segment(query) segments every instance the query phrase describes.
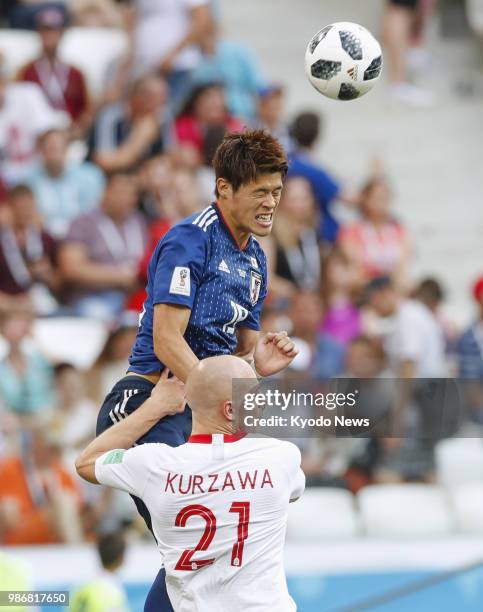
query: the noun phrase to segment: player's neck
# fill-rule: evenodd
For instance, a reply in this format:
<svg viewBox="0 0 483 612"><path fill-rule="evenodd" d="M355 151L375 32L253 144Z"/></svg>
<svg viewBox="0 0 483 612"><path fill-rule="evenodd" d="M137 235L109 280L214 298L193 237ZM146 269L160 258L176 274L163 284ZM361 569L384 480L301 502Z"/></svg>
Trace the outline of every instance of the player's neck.
<svg viewBox="0 0 483 612"><path fill-rule="evenodd" d="M197 421L193 419L191 435L203 435L222 434L233 435L234 431L233 430L229 423L225 424L197 422Z"/></svg>
<svg viewBox="0 0 483 612"><path fill-rule="evenodd" d="M240 248L244 248L250 236L250 232L240 229L232 217L229 210L218 200L216 204L222 216L224 222L227 227Z"/></svg>

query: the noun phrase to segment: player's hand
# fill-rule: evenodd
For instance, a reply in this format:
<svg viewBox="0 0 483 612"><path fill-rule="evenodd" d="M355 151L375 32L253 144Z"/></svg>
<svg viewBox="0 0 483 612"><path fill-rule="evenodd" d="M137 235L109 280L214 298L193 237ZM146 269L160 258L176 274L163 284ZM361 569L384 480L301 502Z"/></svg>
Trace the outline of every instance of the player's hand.
<svg viewBox="0 0 483 612"><path fill-rule="evenodd" d="M262 336L258 341L256 345L254 355L255 369L260 376L270 376L282 370L287 367L298 353L293 342L285 331L276 333L270 332Z"/></svg>
<svg viewBox="0 0 483 612"><path fill-rule="evenodd" d="M153 389L151 393L151 398L160 412L160 418L170 415L174 415L183 412L186 406L185 393L185 385L175 377L168 378L169 370L165 368L158 382Z"/></svg>

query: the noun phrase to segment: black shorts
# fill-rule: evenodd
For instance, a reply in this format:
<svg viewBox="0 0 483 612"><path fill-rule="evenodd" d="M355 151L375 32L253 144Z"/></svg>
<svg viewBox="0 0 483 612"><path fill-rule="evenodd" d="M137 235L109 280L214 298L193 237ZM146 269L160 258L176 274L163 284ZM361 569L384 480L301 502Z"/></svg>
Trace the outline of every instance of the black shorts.
<svg viewBox="0 0 483 612"><path fill-rule="evenodd" d="M395 5L412 9L416 9L418 4L419 0L389 0L389 4Z"/></svg>
<svg viewBox="0 0 483 612"><path fill-rule="evenodd" d="M114 385L113 389L106 397L98 415L96 430L96 436L100 434L111 426L125 418L143 404L150 396L154 385L146 379L136 376L126 376ZM164 417L136 442L136 444L151 443L164 443L174 447L184 444L187 440L191 432L191 410L187 406L184 412L173 416ZM131 495L138 511L144 520L148 528L152 533L152 524L149 512L143 501L138 497Z"/></svg>
<svg viewBox="0 0 483 612"><path fill-rule="evenodd" d="M98 415L96 430L96 435L98 435L133 412L149 398L154 385L149 381L141 377L131 375L123 378L115 384L112 390L106 397ZM184 412L173 416L164 417L135 443L140 444L148 442L163 443L175 447L185 443L191 433L191 411L187 406Z"/></svg>

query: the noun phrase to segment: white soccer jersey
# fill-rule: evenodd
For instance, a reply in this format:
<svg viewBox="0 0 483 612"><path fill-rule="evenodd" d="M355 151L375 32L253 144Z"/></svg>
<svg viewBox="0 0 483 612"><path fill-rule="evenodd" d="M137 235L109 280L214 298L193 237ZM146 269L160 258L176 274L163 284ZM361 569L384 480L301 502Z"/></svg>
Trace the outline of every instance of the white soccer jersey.
<svg viewBox="0 0 483 612"><path fill-rule="evenodd" d="M294 444L270 438L249 438L215 434L191 436L187 444L174 448L161 444L145 444L126 450L113 450L98 459L95 466L96 478L100 483L121 489L141 498L151 513L152 524L167 574L166 585L175 612L292 612L296 607L288 592L283 567L283 551L289 502L299 497L304 490L305 478L300 468L301 453Z"/></svg>

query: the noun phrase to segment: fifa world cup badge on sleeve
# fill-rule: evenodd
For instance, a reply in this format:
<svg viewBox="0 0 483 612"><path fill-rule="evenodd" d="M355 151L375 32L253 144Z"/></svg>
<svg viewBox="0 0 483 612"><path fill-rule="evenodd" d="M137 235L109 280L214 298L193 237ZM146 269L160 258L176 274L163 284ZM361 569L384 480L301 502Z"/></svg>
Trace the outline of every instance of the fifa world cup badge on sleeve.
<svg viewBox="0 0 483 612"><path fill-rule="evenodd" d="M174 269L170 284L169 293L179 295L190 296L190 269L186 267L181 267L177 266Z"/></svg>
<svg viewBox="0 0 483 612"><path fill-rule="evenodd" d="M262 275L257 272L251 270L250 285L250 297L252 305L255 305L257 302L259 297L262 281Z"/></svg>

